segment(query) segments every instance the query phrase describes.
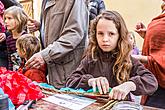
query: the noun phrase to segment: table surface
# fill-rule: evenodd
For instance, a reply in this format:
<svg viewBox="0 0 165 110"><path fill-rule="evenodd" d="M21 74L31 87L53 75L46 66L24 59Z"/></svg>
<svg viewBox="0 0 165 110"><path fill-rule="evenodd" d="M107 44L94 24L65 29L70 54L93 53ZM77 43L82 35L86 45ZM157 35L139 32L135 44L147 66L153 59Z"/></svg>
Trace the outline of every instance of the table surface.
<svg viewBox="0 0 165 110"><path fill-rule="evenodd" d="M38 101L37 102L33 107L35 108L29 110L71 110L69 109L58 105L42 100L42 99ZM82 109L83 110L100 110L98 109L106 103L104 101L104 103L99 101L98 103L98 101ZM165 110L165 109L155 108L153 107L143 106L143 110Z"/></svg>

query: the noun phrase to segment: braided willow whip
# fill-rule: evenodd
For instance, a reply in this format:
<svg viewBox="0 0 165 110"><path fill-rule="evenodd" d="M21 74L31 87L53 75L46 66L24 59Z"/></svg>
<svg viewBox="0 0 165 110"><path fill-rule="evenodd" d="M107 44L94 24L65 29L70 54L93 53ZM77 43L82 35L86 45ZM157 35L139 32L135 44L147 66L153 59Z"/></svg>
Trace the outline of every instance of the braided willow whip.
<svg viewBox="0 0 165 110"><path fill-rule="evenodd" d="M111 100L108 102L100 108L98 109L101 110L110 110L113 106L115 104L119 101L116 100Z"/></svg>
<svg viewBox="0 0 165 110"><path fill-rule="evenodd" d="M43 93L51 95L56 94L70 94L82 96L88 96L86 97L90 96L88 97L93 96L99 98L103 99L101 98L103 98L107 100L109 97L109 95L104 95L93 93L85 93L77 92L65 91L61 91L57 89L52 89L48 88L40 87ZM111 100L109 101L104 105L100 108L98 109L101 110L108 110L113 107L113 105L117 103L118 102L120 101L115 100Z"/></svg>
<svg viewBox="0 0 165 110"><path fill-rule="evenodd" d="M108 99L110 97L107 95L105 95L93 93L88 93L84 92L86 93L78 92L65 91L61 91L57 89L52 89L48 88L40 87L43 93L47 94L51 94L51 95L59 93L60 94L70 94L82 96L86 96L89 97L87 96L91 97L95 97L104 98Z"/></svg>

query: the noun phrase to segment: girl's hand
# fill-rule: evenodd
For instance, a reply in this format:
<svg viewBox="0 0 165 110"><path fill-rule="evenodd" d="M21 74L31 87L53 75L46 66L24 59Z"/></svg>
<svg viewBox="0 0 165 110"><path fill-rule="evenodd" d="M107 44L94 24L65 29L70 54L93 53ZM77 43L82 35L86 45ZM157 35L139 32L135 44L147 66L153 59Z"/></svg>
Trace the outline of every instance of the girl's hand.
<svg viewBox="0 0 165 110"><path fill-rule="evenodd" d="M135 91L136 89L136 85L133 83L135 82L129 81L127 82L126 82L122 84L120 84L120 85L113 88L112 89L109 95L110 99L124 100L127 95L130 91Z"/></svg>
<svg viewBox="0 0 165 110"><path fill-rule="evenodd" d="M88 85L91 86L92 86L94 92L96 92L96 86L98 89L100 94L105 94L109 92L109 83L106 77L99 77L97 78L92 78L88 80Z"/></svg>
<svg viewBox="0 0 165 110"><path fill-rule="evenodd" d="M5 33L0 33L0 42L3 42L6 38L6 37Z"/></svg>

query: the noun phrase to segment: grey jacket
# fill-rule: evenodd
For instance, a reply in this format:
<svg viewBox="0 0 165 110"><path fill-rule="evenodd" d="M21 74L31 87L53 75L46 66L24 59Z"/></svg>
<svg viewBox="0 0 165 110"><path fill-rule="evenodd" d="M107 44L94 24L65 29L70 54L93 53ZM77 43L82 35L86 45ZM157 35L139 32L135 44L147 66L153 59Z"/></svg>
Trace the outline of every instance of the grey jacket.
<svg viewBox="0 0 165 110"><path fill-rule="evenodd" d="M71 72L73 70L78 66L84 52L85 47L87 42L88 24L88 14L86 5L84 1L85 0L47 0L47 3L43 5L41 12L42 16L42 19L44 19L44 29L45 27L44 36L44 42L43 44L44 48L41 52L41 54L45 61L48 69L49 83L53 85L57 88L59 88L64 87L65 81L66 83L66 78Z"/></svg>

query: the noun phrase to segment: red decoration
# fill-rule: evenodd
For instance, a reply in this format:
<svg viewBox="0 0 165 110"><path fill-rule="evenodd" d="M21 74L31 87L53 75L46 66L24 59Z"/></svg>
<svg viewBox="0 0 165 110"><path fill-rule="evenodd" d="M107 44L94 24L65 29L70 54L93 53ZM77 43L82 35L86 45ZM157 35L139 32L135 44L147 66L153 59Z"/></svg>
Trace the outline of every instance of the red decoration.
<svg viewBox="0 0 165 110"><path fill-rule="evenodd" d="M18 72L14 71L7 70L6 68L2 67L0 67L0 86L3 90L5 94L8 94L10 99L12 100L13 104L17 106L21 104L26 100L37 100L43 97L44 95L43 96L42 92L39 87L32 82L32 81L22 74Z"/></svg>

